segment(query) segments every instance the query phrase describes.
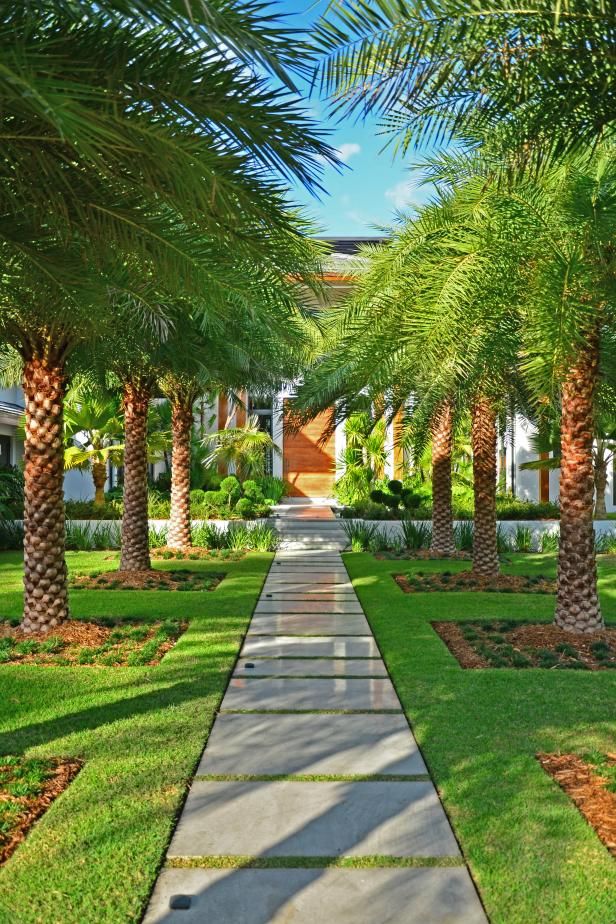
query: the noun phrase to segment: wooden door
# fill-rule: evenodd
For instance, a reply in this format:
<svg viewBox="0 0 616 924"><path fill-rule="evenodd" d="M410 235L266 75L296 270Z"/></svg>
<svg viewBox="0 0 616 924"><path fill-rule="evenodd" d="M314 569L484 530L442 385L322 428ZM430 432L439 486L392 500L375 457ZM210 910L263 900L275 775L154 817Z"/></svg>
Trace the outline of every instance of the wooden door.
<svg viewBox="0 0 616 924"><path fill-rule="evenodd" d="M335 434L331 434L324 443L319 442L327 427L330 417L329 412L325 411L295 433L285 431L283 437L283 476L290 486L289 494L293 496L316 497L332 497L335 474Z"/></svg>

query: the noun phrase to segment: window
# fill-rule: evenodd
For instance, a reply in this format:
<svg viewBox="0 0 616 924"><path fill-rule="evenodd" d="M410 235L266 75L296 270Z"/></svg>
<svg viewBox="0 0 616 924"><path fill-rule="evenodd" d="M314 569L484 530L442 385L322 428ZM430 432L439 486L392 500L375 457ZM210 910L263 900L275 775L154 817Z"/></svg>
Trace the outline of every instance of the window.
<svg viewBox="0 0 616 924"><path fill-rule="evenodd" d="M259 429L266 432L271 436L273 435L273 398L271 395L265 396L255 396L249 395L247 403L249 416L256 416L258 421ZM266 452L265 467L265 475L271 475L273 470L273 455L271 449Z"/></svg>
<svg viewBox="0 0 616 924"><path fill-rule="evenodd" d="M11 437L4 435L0 435L0 468L10 466L12 462L11 453Z"/></svg>

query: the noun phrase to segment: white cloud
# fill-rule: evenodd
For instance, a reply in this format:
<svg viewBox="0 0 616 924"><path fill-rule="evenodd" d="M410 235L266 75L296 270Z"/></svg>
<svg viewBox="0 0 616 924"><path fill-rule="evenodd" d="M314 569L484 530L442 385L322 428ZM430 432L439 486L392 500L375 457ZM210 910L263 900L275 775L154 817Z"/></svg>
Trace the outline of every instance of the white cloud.
<svg viewBox="0 0 616 924"><path fill-rule="evenodd" d="M408 180L403 180L385 191L385 198L392 202L396 209L402 209L412 204L413 200L412 198L417 189L416 184Z"/></svg>
<svg viewBox="0 0 616 924"><path fill-rule="evenodd" d="M346 163L355 155L359 154L361 151L361 146L356 143L344 143L338 148L337 152L341 160Z"/></svg>

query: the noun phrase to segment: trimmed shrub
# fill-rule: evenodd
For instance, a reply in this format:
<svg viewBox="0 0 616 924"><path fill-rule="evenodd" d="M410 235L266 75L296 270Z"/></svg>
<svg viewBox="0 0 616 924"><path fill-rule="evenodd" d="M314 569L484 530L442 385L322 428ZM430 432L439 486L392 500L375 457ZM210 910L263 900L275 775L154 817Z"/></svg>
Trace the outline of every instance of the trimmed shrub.
<svg viewBox="0 0 616 924"><path fill-rule="evenodd" d="M200 489L195 489L190 491L190 501L191 505L205 504L205 496L206 492Z"/></svg>
<svg viewBox="0 0 616 924"><path fill-rule="evenodd" d="M65 515L67 519L76 520L114 520L121 519L122 515L123 505L121 501L109 501L101 506L95 506L93 501L85 501L67 500L65 503Z"/></svg>
<svg viewBox="0 0 616 924"><path fill-rule="evenodd" d="M403 491L403 486L401 481L394 479L389 481L387 486L390 493L394 495L401 495Z"/></svg>
<svg viewBox="0 0 616 924"><path fill-rule="evenodd" d="M225 496L229 497L241 493L241 487L238 479L234 474L224 477L220 484L220 490Z"/></svg>
<svg viewBox="0 0 616 924"><path fill-rule="evenodd" d="M242 497L237 502L235 506L235 512L239 517L249 519L255 515L255 507L253 502L250 497Z"/></svg>
<svg viewBox="0 0 616 924"><path fill-rule="evenodd" d="M242 485L243 494L254 503L263 503L264 499L264 496L262 491L258 484L253 480L246 480Z"/></svg>

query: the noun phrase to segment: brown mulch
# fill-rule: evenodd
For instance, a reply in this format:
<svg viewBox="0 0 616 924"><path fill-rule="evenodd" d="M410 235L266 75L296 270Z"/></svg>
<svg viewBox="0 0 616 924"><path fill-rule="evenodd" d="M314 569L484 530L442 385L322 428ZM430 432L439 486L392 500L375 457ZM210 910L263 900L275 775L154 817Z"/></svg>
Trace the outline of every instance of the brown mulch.
<svg viewBox="0 0 616 924"><path fill-rule="evenodd" d="M44 814L51 804L68 786L83 766L83 761L73 758L49 758L48 762L53 769L53 773L43 784L41 792L37 796L9 797L0 790L0 800L8 798L23 805L23 810L15 819L15 826L0 840L0 866L6 861L24 839L29 830L36 820Z"/></svg>
<svg viewBox="0 0 616 924"><path fill-rule="evenodd" d="M394 552L381 552L375 553L375 558L380 559L409 560L438 560L442 561L453 560L472 560L471 552L457 551L445 556L437 552L426 549L419 550L406 550L400 553Z"/></svg>
<svg viewBox="0 0 616 924"><path fill-rule="evenodd" d="M104 645L118 626L105 626L95 623L70 620L66 623L52 628L47 632L24 632L18 627L13 627L5 623L0 623L0 638L12 637L16 643L33 641L41 644L52 638L59 638L64 643L58 652L52 653L37 652L30 654L14 655L7 664L35 664L39 666L51 666L66 665L72 667L83 666L78 662L81 649L96 649ZM177 644L177 638L169 638L161 641L155 657L146 663L149 667L157 665L168 651ZM147 626L148 632L144 640L133 643L133 648L141 648L154 636L160 624L152 623ZM111 646L110 653L119 650L129 639ZM178 626L178 638L186 629L188 624L182 621ZM119 667L126 666L126 659L111 665ZM110 666L94 662L85 666L104 667Z"/></svg>
<svg viewBox="0 0 616 924"><path fill-rule="evenodd" d="M18 627L12 627L5 623L0 623L0 638L12 636L17 641L29 641L44 642L52 636L61 638L67 645L83 647L97 647L105 643L113 628L100 625L95 623L75 621L70 621L54 627L47 632L24 632Z"/></svg>
<svg viewBox="0 0 616 924"><path fill-rule="evenodd" d="M408 575L402 574L393 575L394 580L405 593L444 591L485 592L526 593L544 594L556 592L556 581L546 579L534 580L524 576L500 574L494 577L484 577L476 575L469 571L462 571L448 576L440 572Z"/></svg>
<svg viewBox="0 0 616 924"><path fill-rule="evenodd" d="M175 592L183 582L178 581L175 572L153 569L152 570L121 572L114 570L95 575L76 575L71 580L71 586L92 590L105 590L109 589L118 590L124 589L141 590L155 590L161 586ZM212 584L209 589L213 590L222 580L223 575L205 574L197 576L199 580L207 581Z"/></svg>
<svg viewBox="0 0 616 924"><path fill-rule="evenodd" d="M609 780L579 756L574 754L547 754L541 753L536 756L543 768L561 787L574 803L611 854L616 858L616 793L610 791L605 787ZM611 766L616 766L616 754L607 754L608 761Z"/></svg>
<svg viewBox="0 0 616 924"><path fill-rule="evenodd" d="M590 670L607 670L614 669L600 663L589 647L595 642L604 641L616 649L616 628L608 628L593 634L582 634L572 633L561 629L552 624L536 624L520 623L517 627L509 631L495 630L501 632L508 644L521 653L528 654L530 650L546 649L554 652L558 644L569 644L578 651L579 657ZM481 623L459 623L451 621L437 621L430 623L462 667L466 669L481 669L494 667L483 655L476 651L471 643L463 637L463 628L471 627L479 632L483 631Z"/></svg>
<svg viewBox="0 0 616 924"><path fill-rule="evenodd" d="M211 549L195 546L187 547L182 550L178 550L167 546L164 546L151 549L150 554L152 559L179 560L218 560L222 558L227 560L236 561L244 558L246 553L241 550L227 550Z"/></svg>

